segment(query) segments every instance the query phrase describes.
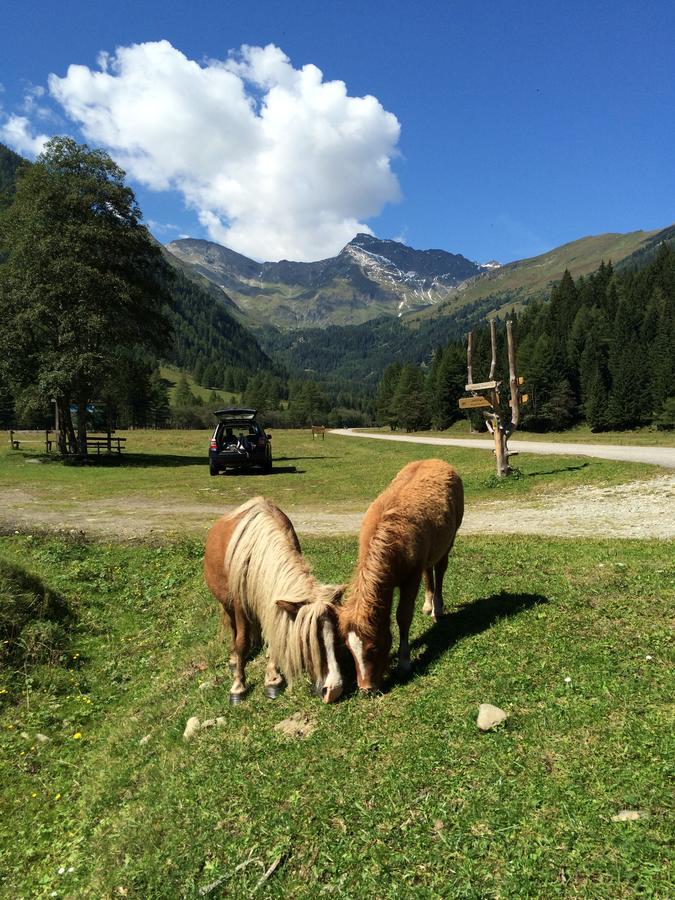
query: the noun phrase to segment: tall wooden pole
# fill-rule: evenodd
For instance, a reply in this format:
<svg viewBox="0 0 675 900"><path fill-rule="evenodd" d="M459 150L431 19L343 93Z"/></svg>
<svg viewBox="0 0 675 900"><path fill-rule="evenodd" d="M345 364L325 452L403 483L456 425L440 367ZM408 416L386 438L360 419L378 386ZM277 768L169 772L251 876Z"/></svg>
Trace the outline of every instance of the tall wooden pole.
<svg viewBox="0 0 675 900"><path fill-rule="evenodd" d="M518 380L516 374L515 351L511 321L507 321L506 326L510 392L511 402L511 422L508 431L509 436L518 427L520 408L520 400L518 384Z"/></svg>

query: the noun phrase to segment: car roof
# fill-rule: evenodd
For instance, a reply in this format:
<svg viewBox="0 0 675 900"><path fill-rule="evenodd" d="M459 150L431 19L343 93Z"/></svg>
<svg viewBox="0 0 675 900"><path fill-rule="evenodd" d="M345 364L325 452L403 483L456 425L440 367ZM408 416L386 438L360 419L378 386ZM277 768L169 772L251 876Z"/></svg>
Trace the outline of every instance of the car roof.
<svg viewBox="0 0 675 900"><path fill-rule="evenodd" d="M244 421L248 422L253 420L257 413L257 409L245 408L227 408L214 411L214 415L218 417L221 422L226 421Z"/></svg>

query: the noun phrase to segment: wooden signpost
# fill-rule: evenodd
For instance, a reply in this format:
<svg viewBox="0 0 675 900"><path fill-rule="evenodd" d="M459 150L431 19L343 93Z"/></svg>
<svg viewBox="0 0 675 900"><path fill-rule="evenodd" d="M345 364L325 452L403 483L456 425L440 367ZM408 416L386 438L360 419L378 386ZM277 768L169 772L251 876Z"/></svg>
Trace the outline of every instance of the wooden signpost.
<svg viewBox="0 0 675 900"><path fill-rule="evenodd" d="M507 347L509 370L509 398L510 416L503 413L501 392L502 382L495 379L497 359L496 319L490 321L491 351L491 363L487 382L473 382L473 332L469 332L467 346L467 383L464 389L471 395L459 399L459 407L463 409L481 408L488 411L483 412L487 427L494 439L497 475L501 477L508 475L511 470L508 460L517 453L509 452L507 446L508 438L518 426L520 415L520 406L528 401L527 393L521 395L520 388L525 378L516 376L515 351L511 321L506 322Z"/></svg>

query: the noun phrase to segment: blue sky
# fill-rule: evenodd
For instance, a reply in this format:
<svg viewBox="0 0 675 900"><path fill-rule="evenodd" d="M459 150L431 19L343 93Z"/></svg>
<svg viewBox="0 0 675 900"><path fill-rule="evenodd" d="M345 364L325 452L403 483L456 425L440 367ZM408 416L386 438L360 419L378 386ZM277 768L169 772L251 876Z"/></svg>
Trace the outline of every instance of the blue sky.
<svg viewBox="0 0 675 900"><path fill-rule="evenodd" d="M668 2L528 2L438 3L221 0L216 2L44 2L10 0L3 9L0 36L1 125L24 118L24 137L68 133L82 140L84 126L126 167L146 218L161 241L184 235L215 238L258 258L316 258L347 236L354 224L364 224L380 237L401 239L418 248L440 247L480 261L521 259L587 234L664 227L675 222L675 4ZM124 98L132 95L140 59L130 62L126 82L116 77L93 119L91 100L100 51L110 54L115 75L115 50L136 44L164 48L168 74L196 112L163 131L170 117L158 101L156 121L144 131L141 151L125 125ZM218 81L219 64L245 44L256 48L273 44L287 57L274 84L288 90L275 116L274 137L263 151L271 126L254 112L218 122L221 95L202 109L194 61ZM239 77L247 97L267 102L270 85L260 63L238 54L227 78ZM347 97L337 98L328 119L322 120L326 82L344 81ZM322 89L298 87L303 66L317 66L323 74ZM66 77L71 63L87 67L85 82ZM107 123L115 102L115 139L106 147ZM174 144L181 144L181 168L166 156ZM367 109L349 99L368 95L379 102ZM48 90L48 75L56 75L59 98ZM310 139L320 148L298 161ZM185 171L194 158L200 177ZM284 128L283 109L289 109L289 128Z"/></svg>

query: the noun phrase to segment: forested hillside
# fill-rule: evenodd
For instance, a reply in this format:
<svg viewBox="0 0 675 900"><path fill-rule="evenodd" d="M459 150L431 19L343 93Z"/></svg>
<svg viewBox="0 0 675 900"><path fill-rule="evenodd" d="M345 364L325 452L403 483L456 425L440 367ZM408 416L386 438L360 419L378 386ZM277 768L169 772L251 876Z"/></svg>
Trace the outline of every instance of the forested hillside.
<svg viewBox="0 0 675 900"><path fill-rule="evenodd" d="M602 265L595 274L575 280L567 273L552 291L549 302L535 302L513 317L519 370L525 377L525 388L530 398L521 421L524 429L544 431L559 430L584 421L594 430L631 428L643 425L673 427L675 420L675 250L663 241L649 265L616 273L610 265ZM382 423L413 429L429 426L444 429L461 416L456 402L463 393L466 373L465 342L456 339L437 351L427 375L418 367L396 363L388 367L378 389L377 416ZM475 331L474 373L488 372L490 348L487 323ZM503 328L500 332L498 379L507 379Z"/></svg>
<svg viewBox="0 0 675 900"><path fill-rule="evenodd" d="M0 198L4 195L9 197L13 191L16 179L16 172L20 164L24 161L21 156L15 153L3 144L0 143Z"/></svg>

